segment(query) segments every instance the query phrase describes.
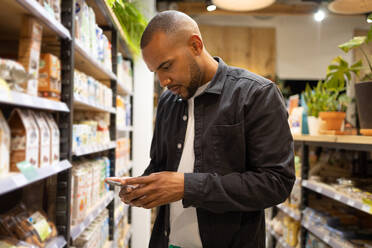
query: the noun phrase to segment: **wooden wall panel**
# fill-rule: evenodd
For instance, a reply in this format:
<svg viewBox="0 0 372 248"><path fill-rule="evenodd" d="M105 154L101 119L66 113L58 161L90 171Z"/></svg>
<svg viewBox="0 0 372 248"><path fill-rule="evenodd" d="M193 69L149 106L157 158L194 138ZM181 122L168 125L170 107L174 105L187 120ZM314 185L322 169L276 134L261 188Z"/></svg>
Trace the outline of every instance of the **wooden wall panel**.
<svg viewBox="0 0 372 248"><path fill-rule="evenodd" d="M219 56L229 65L241 67L263 76L273 79L276 73L276 35L275 28L255 28L247 27L225 26L199 25L203 40L207 50L214 56Z"/></svg>

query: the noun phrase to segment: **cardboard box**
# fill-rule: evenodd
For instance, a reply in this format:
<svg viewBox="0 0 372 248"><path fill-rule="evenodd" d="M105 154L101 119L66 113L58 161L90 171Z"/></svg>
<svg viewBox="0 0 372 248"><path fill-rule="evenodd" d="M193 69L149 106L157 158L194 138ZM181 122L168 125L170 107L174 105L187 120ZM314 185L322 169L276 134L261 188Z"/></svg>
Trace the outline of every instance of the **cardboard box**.
<svg viewBox="0 0 372 248"><path fill-rule="evenodd" d="M50 149L51 154L50 159L51 166L52 165L59 162L60 156L59 158L60 154L59 148L60 149L59 145L60 139L60 132L58 126L53 117L50 113L46 113L42 112L41 114L47 122L50 132L51 142L50 140L51 147L51 151Z"/></svg>
<svg viewBox="0 0 372 248"><path fill-rule="evenodd" d="M17 163L24 161L28 161L33 167L38 167L39 153L39 134L37 126L32 116L28 110L14 109L9 119L9 126L11 130L11 139L10 170L18 172Z"/></svg>
<svg viewBox="0 0 372 248"><path fill-rule="evenodd" d="M11 139L10 130L6 120L3 115L1 111L0 112L0 177L5 175L9 172L10 162L10 145Z"/></svg>
<svg viewBox="0 0 372 248"><path fill-rule="evenodd" d="M39 69L39 73L38 88L39 96L51 98L56 100L60 100L61 88L61 78L60 74L61 70L60 63L59 59L55 55L49 54L41 54L40 58Z"/></svg>
<svg viewBox="0 0 372 248"><path fill-rule="evenodd" d="M39 167L49 166L51 163L50 159L51 153L51 135L49 127L46 121L42 115L41 116L41 112L34 112L30 110L29 110L32 114L38 127L39 131L40 138L39 141Z"/></svg>
<svg viewBox="0 0 372 248"><path fill-rule="evenodd" d="M23 65L26 71L33 75L33 79L28 80L27 85L27 93L35 96L37 95L38 83L38 73L39 65L40 51L42 35L42 27L35 18L24 15L22 21L20 39L18 53L19 58L19 62Z"/></svg>

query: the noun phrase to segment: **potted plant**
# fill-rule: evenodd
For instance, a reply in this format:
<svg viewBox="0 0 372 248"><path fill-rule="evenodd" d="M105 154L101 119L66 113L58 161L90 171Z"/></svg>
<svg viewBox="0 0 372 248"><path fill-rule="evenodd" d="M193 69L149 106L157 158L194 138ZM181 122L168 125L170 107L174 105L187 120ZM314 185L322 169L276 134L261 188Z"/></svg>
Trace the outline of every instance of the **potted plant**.
<svg viewBox="0 0 372 248"><path fill-rule="evenodd" d="M323 81L320 80L315 88L311 89L309 85L306 86L303 96L308 108L308 121L309 131L311 135L317 135L320 129L340 131L341 127L346 115L345 113L347 106L350 101L346 94L346 82L351 79L351 73L359 74L360 64L360 61L350 66L347 62L340 57L336 57L328 67L326 79ZM323 120L325 125L321 125Z"/></svg>
<svg viewBox="0 0 372 248"><path fill-rule="evenodd" d="M370 55L366 54L366 53L361 46L364 44L367 44L372 41L372 24L369 30L367 36L362 36L354 37L349 41L339 46L342 50L346 53L353 49L358 48L360 49L368 64L369 72L362 79L361 77L361 82L355 84L355 93L357 105L359 121L360 123L360 132L365 135L372 135L372 106L371 102L372 90L372 68L371 61L369 58ZM370 14L367 19L372 21L372 14Z"/></svg>

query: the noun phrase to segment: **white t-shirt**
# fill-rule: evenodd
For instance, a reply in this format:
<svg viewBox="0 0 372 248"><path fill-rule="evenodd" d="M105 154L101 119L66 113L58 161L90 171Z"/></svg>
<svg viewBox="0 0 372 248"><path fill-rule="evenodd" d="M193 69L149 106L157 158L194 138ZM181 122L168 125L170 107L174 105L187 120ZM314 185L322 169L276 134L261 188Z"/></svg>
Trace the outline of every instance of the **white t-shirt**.
<svg viewBox="0 0 372 248"><path fill-rule="evenodd" d="M183 208L182 200L170 204L170 229L169 244L182 247L183 248L201 248L202 246L199 230L196 209L193 207ZM177 172L192 173L194 169L195 156L194 151L194 135L195 131L194 124L194 98L202 93L206 89L210 82L208 82L197 89L196 93L188 101L188 117L183 116L184 120L188 119L187 127L182 155Z"/></svg>

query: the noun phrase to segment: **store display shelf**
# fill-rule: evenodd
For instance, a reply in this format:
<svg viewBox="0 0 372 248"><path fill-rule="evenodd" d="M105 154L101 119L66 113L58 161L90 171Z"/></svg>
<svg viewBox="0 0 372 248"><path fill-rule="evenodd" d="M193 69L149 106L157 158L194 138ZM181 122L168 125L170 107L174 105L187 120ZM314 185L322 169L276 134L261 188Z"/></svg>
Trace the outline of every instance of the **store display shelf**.
<svg viewBox="0 0 372 248"><path fill-rule="evenodd" d="M266 228L269 232L277 241L278 242L280 243L282 247L287 248L292 248L292 246L291 246L278 234L268 225L267 224L267 228Z"/></svg>
<svg viewBox="0 0 372 248"><path fill-rule="evenodd" d="M62 38L71 40L71 36L69 31L63 25L47 12L48 11L35 0L1 0L2 6L0 12L1 30L6 33L16 35L21 27L21 19L23 15L31 15L36 17L40 22L44 26L43 35L48 36L56 35Z"/></svg>
<svg viewBox="0 0 372 248"><path fill-rule="evenodd" d="M306 135L294 135L293 137L296 143L302 143L306 145L319 146L333 148L344 149L349 150L368 151L372 150L372 136L350 135L320 135L316 136Z"/></svg>
<svg viewBox="0 0 372 248"><path fill-rule="evenodd" d="M106 107L90 101L86 99L78 94L75 93L74 96L74 106L76 109L87 110L103 112L107 112L115 114L116 112L115 108L111 107Z"/></svg>
<svg viewBox="0 0 372 248"><path fill-rule="evenodd" d="M97 80L102 81L113 80L117 80L117 78L115 74L111 71L107 69L99 62L89 54L89 53L77 39L75 42L75 65L77 69L85 73L90 76L94 77Z"/></svg>
<svg viewBox="0 0 372 248"><path fill-rule="evenodd" d="M121 177L125 174L129 173L129 172L132 168L133 167L132 162L129 162L125 167L120 170L118 170L118 172L116 174L117 177Z"/></svg>
<svg viewBox="0 0 372 248"><path fill-rule="evenodd" d="M289 207L284 204L281 204L277 205L277 207L292 218L298 221L300 221L301 217L300 211L298 209L294 209Z"/></svg>
<svg viewBox="0 0 372 248"><path fill-rule="evenodd" d="M329 235L329 232L328 232L323 228L316 225L307 221L303 220L301 223L301 225L324 242L333 248L340 248L344 247L343 244L339 244L334 238Z"/></svg>
<svg viewBox="0 0 372 248"><path fill-rule="evenodd" d="M126 234L124 243L124 247L127 247L129 243L129 241L132 235L132 227L130 226Z"/></svg>
<svg viewBox="0 0 372 248"><path fill-rule="evenodd" d="M349 206L360 210L369 214L372 214L372 206L365 204L360 200L359 199L355 199L341 192L336 191L334 188L328 185L323 183L310 180L303 180L302 185L304 187L323 195L338 201Z"/></svg>
<svg viewBox="0 0 372 248"><path fill-rule="evenodd" d="M73 155L76 156L82 156L100 152L116 148L116 142L112 141L111 142L104 144L99 144L88 146L84 146L76 148L74 152L73 150Z"/></svg>
<svg viewBox="0 0 372 248"><path fill-rule="evenodd" d="M106 195L96 206L92 208L92 210L88 213L83 221L79 224L71 227L71 231L70 233L72 240L75 240L96 218L109 204L114 198L114 193L115 192L111 191L106 194Z"/></svg>
<svg viewBox="0 0 372 248"><path fill-rule="evenodd" d="M133 92L126 86L121 82L118 79L118 93L121 95L133 95Z"/></svg>
<svg viewBox="0 0 372 248"><path fill-rule="evenodd" d="M129 205L125 204L123 207L118 209L119 210L115 212L115 226L117 226L121 219L125 216L128 211Z"/></svg>
<svg viewBox="0 0 372 248"><path fill-rule="evenodd" d="M62 236L57 236L46 244L45 248L61 248L65 247L65 246L67 243L64 237Z"/></svg>
<svg viewBox="0 0 372 248"><path fill-rule="evenodd" d="M3 91L1 92L0 93L0 103L18 106L38 109L55 111L64 112L69 112L69 109L65 103L46 99L41 97L33 96L18 92L14 91Z"/></svg>
<svg viewBox="0 0 372 248"><path fill-rule="evenodd" d="M38 181L59 173L67 169L71 168L71 164L68 160L65 160L61 161L57 164L41 168L36 168L34 174L31 179L27 179L23 174L19 173L11 173L5 177L1 178L0 176L0 195L2 195L9 192L23 187Z"/></svg>

